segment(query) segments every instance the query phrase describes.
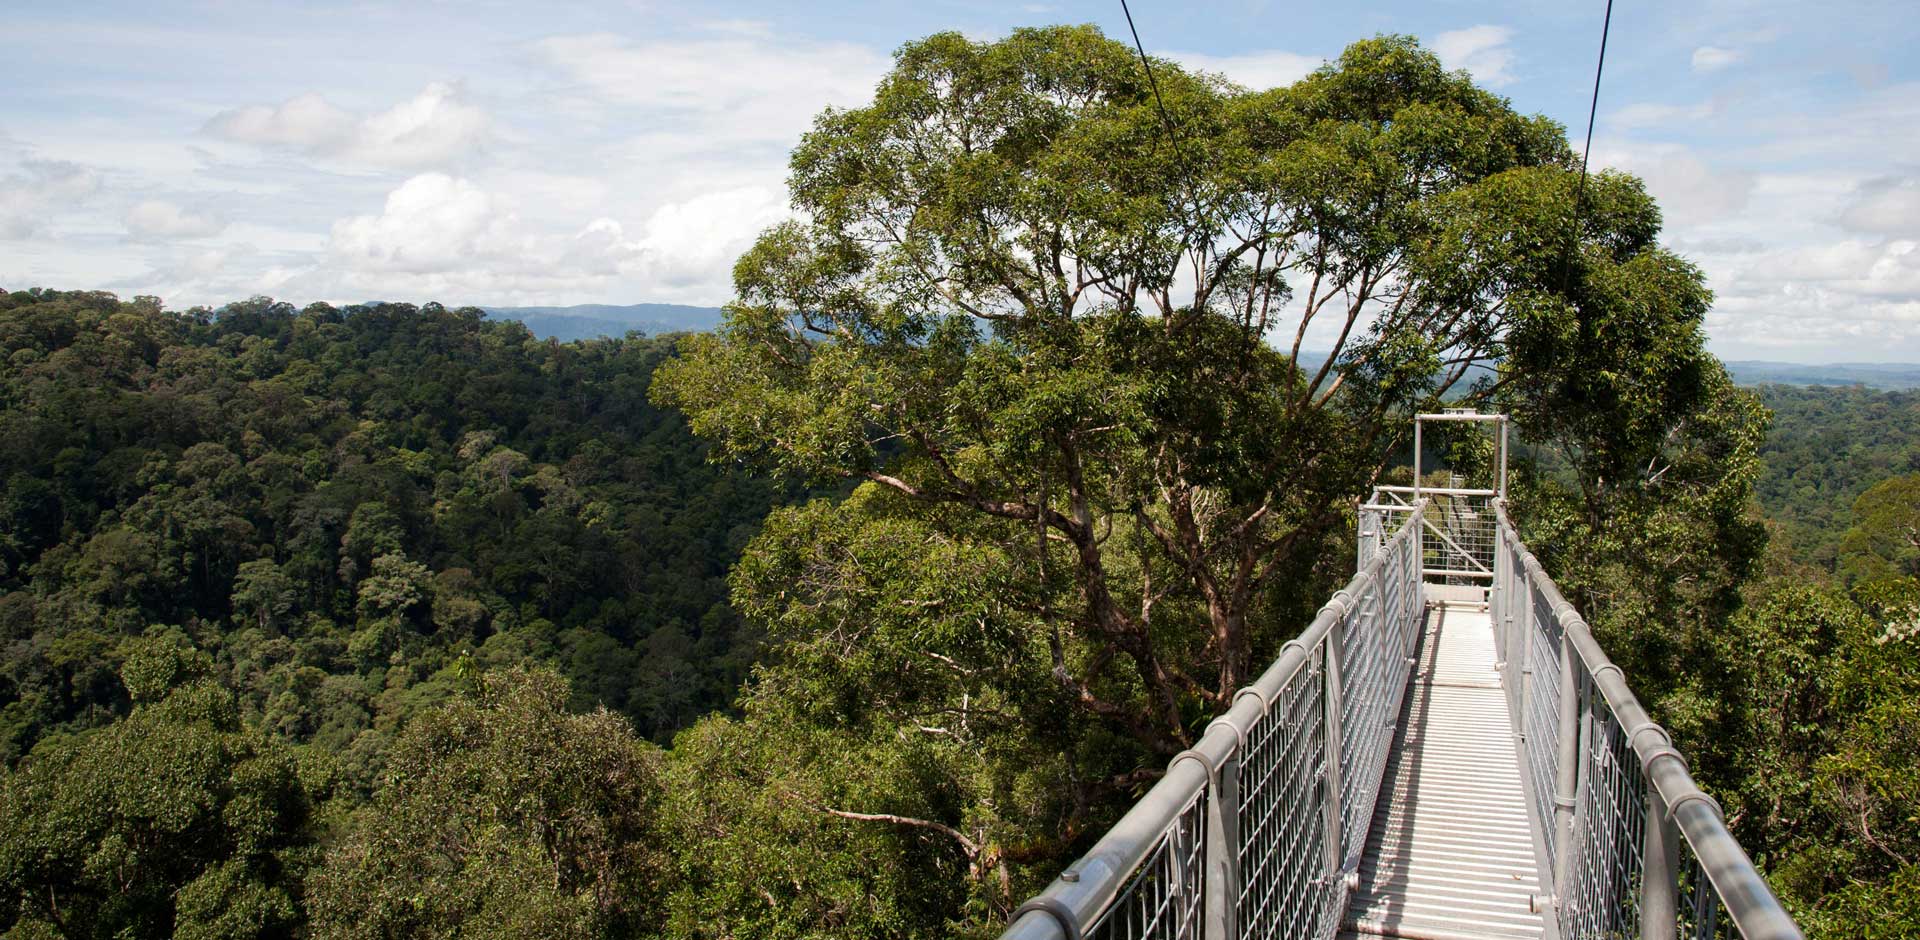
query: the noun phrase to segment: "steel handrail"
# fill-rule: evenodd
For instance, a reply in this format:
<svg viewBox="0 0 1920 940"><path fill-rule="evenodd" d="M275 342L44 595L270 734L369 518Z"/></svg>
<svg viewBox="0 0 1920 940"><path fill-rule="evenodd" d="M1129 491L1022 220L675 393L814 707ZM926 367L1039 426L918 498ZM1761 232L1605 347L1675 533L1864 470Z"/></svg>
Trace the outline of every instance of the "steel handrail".
<svg viewBox="0 0 1920 940"><path fill-rule="evenodd" d="M1217 771L1238 756L1254 723L1267 716L1280 696L1349 613L1368 587L1378 584L1389 563L1401 554L1398 550L1408 540L1418 543L1420 526L1418 516L1410 517L1298 636L1284 644L1278 657L1258 679L1236 693L1231 708L1209 724L1196 746L1172 758L1165 775L1087 852L1035 897L1019 907L1001 940L1079 940L1109 909L1182 814L1216 781ZM1221 886L1210 884L1207 890L1217 892Z"/></svg>
<svg viewBox="0 0 1920 940"><path fill-rule="evenodd" d="M1697 785L1669 733L1653 719L1628 686L1623 672L1602 650L1585 619L1576 611L1518 535L1503 501L1494 504L1502 539L1518 560L1529 588L1540 593L1563 636L1593 682L1638 759L1640 772L1658 793L1659 803L1686 841L1740 933L1746 940L1801 940L1803 934L1752 861L1727 828L1720 805ZM1550 878L1564 877L1565 871L1555 871ZM1656 879L1643 875L1648 884ZM1556 893L1566 886L1555 884Z"/></svg>

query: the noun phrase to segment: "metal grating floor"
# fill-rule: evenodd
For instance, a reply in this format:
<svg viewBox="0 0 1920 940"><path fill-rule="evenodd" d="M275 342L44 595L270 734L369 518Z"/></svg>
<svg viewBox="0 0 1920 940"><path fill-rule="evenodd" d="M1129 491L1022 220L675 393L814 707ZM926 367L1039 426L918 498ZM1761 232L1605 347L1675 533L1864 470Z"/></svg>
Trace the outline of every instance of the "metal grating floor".
<svg viewBox="0 0 1920 940"><path fill-rule="evenodd" d="M1430 609L1418 652L1418 662L1385 773L1385 780L1342 935L1457 940L1543 937L1543 918L1530 910L1530 896L1539 890L1538 869L1520 768L1515 754L1506 699L1500 687L1492 627L1484 605L1450 600Z"/></svg>

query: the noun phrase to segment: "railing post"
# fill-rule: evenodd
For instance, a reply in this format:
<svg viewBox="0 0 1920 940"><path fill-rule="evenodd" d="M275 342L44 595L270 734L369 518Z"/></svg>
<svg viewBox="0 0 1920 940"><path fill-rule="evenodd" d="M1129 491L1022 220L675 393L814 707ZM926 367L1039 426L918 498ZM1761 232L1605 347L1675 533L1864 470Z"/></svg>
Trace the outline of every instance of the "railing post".
<svg viewBox="0 0 1920 940"><path fill-rule="evenodd" d="M1657 787L1649 783L1646 788L1646 813L1644 826L1640 910L1640 940L1676 940L1678 932L1678 830Z"/></svg>
<svg viewBox="0 0 1920 940"><path fill-rule="evenodd" d="M1566 883L1573 856L1574 813L1577 802L1583 728L1581 721L1580 687L1574 672L1575 658L1570 639L1565 630L1560 611L1556 610L1552 615L1563 626L1559 652L1560 666L1558 729L1554 802L1554 822L1556 837L1552 893L1556 907L1563 909L1568 889Z"/></svg>
<svg viewBox="0 0 1920 940"><path fill-rule="evenodd" d="M1517 673L1518 679L1516 683L1518 701L1514 712L1519 735L1523 743L1527 741L1530 700L1534 678L1532 650L1538 632L1533 621L1533 614L1536 607L1532 583L1526 574L1517 546L1513 549L1515 568L1523 572L1516 577L1516 603L1520 605L1516 622L1520 635L1518 644L1520 660L1516 668L1510 661L1509 668ZM1541 820L1540 824L1547 824L1548 820Z"/></svg>
<svg viewBox="0 0 1920 940"><path fill-rule="evenodd" d="M1343 784L1342 671L1343 647L1349 621L1358 602L1353 597L1336 600L1342 612L1324 638L1323 671L1325 744L1326 752L1324 779L1326 793L1324 803L1324 823L1326 831L1325 882L1338 898L1341 869L1345 863L1342 793Z"/></svg>
<svg viewBox="0 0 1920 940"><path fill-rule="evenodd" d="M1218 769L1209 785L1205 863L1207 875L1204 902L1204 937L1208 940L1229 940L1238 936L1235 904L1242 882L1239 866L1239 775L1244 745L1244 740Z"/></svg>
<svg viewBox="0 0 1920 940"><path fill-rule="evenodd" d="M1385 523L1377 511L1362 508L1357 510L1358 523L1356 571L1363 571L1377 550L1378 544L1378 529Z"/></svg>
<svg viewBox="0 0 1920 940"><path fill-rule="evenodd" d="M1511 637L1505 626L1504 612L1508 597L1507 586L1507 575L1510 569L1502 533L1496 523L1493 539L1493 574L1488 594L1488 607L1490 620L1495 640L1497 661L1496 668L1504 674L1507 661L1511 655Z"/></svg>

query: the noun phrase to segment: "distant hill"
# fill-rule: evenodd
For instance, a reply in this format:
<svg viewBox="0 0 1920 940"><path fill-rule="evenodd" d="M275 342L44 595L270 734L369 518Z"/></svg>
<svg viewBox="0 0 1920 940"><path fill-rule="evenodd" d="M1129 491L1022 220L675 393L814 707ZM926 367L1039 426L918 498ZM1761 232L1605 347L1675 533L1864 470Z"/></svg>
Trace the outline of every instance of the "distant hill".
<svg viewBox="0 0 1920 940"><path fill-rule="evenodd" d="M490 318L519 320L538 337L569 341L602 337L617 337L636 330L651 336L671 332L700 332L715 329L724 317L721 308L671 304L646 303L627 305L585 304L566 306L484 307ZM1737 384L1747 386L1774 384L1809 386L1861 386L1877 390L1903 390L1920 388L1920 363L1840 363L1819 365L1753 360L1733 360L1724 362ZM1302 350L1300 361L1302 369L1315 370L1325 361L1326 353ZM1476 373L1491 371L1480 366Z"/></svg>
<svg viewBox="0 0 1920 940"><path fill-rule="evenodd" d="M1845 386L1860 385L1877 390L1899 390L1920 388L1920 364L1906 363L1843 363L1815 365L1762 361L1726 361L1726 365L1738 385L1780 384L1816 386Z"/></svg>
<svg viewBox="0 0 1920 940"><path fill-rule="evenodd" d="M569 306L483 307L490 318L502 320L518 320L537 336L565 341L622 335L635 330L650 335L672 332L692 332L713 330L721 322L722 312L719 308L671 304L642 303L630 305L585 304Z"/></svg>

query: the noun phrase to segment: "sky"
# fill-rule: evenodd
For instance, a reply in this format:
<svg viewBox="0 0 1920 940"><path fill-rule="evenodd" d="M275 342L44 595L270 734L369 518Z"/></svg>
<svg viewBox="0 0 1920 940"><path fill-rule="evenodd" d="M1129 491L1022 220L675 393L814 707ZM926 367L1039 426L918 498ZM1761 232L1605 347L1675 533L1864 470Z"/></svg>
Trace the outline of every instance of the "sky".
<svg viewBox="0 0 1920 940"><path fill-rule="evenodd" d="M822 107L861 105L901 44L946 29L989 40L1019 26L1086 22L1128 39L1119 3L868 3L462 2L5 2L0 14L0 287L90 288L159 296L175 308L269 295L298 304L379 299L487 305L671 302L718 306L730 298L730 264L763 228L787 217L786 156ZM1707 325L1710 347L1724 358L1796 361L1920 361L1920 16L1897 2L1620 3L1615 7L1592 162L1641 175L1666 212L1664 243L1704 269L1717 298ZM1551 116L1583 143L1604 1L1533 3L1444 0L1312 4L1235 0L1198 4L1137 0L1133 15L1147 50L1260 89L1296 80L1355 40L1380 33L1408 33L1523 111Z"/></svg>

